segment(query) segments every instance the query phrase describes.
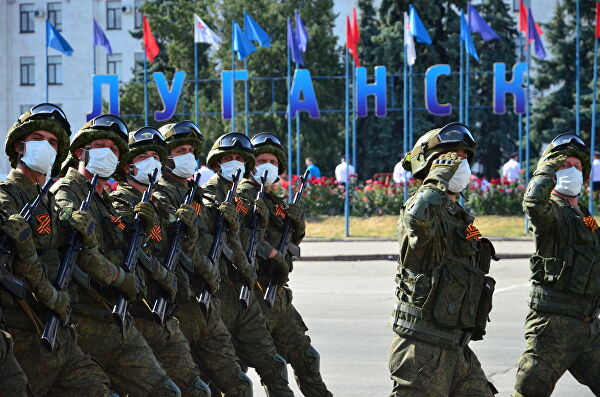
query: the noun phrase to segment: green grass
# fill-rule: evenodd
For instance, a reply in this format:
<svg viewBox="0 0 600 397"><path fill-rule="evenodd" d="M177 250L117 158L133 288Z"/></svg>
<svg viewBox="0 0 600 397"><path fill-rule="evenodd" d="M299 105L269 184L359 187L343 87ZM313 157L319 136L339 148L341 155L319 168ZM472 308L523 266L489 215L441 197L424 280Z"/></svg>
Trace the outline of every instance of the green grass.
<svg viewBox="0 0 600 397"><path fill-rule="evenodd" d="M379 216L377 217L363 218L351 217L350 222L350 236L353 238L357 237L366 238L396 238L396 228L397 216ZM526 237L524 233L524 217L487 216L476 217L475 225L481 232L483 236L490 237ZM345 238L345 225L343 216L328 216L330 217L313 218L307 219L307 236L311 237L328 238Z"/></svg>

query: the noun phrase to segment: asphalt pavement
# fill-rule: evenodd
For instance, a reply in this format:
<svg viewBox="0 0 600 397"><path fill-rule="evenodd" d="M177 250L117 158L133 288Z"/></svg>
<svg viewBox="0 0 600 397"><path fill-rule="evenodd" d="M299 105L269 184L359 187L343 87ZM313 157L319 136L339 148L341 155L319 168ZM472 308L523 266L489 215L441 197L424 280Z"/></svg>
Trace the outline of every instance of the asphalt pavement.
<svg viewBox="0 0 600 397"><path fill-rule="evenodd" d="M395 299L394 288L395 263L391 261L297 261L289 282L294 292L294 302L310 329L309 333L315 347L321 353L321 369L325 381L335 397L386 397L391 389L387 359L387 353L393 334L387 323ZM497 396L508 397L513 389L517 361L525 346L524 334L524 322L527 311L528 279L529 272L527 259L504 259L493 264L491 273L497 280L495 299L487 336L483 341L473 342L469 346L477 353L485 372L500 392ZM303 243L303 255L316 255L320 253L331 255L356 253L365 255L383 247L397 246L392 242L351 242L339 242ZM590 397L594 395L584 386L580 384L567 372L558 383L553 396L562 397ZM530 241L496 242L499 254L524 251ZM265 396L255 371L250 370L249 374L254 381L254 396ZM297 396L302 396L293 379L293 372L290 366L289 375L293 390Z"/></svg>

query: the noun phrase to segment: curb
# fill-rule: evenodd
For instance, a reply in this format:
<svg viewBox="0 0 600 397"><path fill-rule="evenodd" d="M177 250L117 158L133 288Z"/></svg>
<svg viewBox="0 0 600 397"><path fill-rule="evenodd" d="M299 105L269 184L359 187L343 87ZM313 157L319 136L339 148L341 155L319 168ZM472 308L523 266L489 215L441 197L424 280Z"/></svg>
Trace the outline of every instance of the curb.
<svg viewBox="0 0 600 397"><path fill-rule="evenodd" d="M397 261L398 257L398 254L366 254L362 255L339 255L305 256L296 259L296 261L332 262L359 261ZM507 259L527 259L531 257L531 254L507 253L503 254L496 254L500 260Z"/></svg>
<svg viewBox="0 0 600 397"><path fill-rule="evenodd" d="M338 242L349 242L347 243L356 242L398 242L397 238L336 238L306 237L302 240L305 242L317 243ZM491 241L518 242L525 242L529 241L533 242L533 238L527 237L487 237Z"/></svg>

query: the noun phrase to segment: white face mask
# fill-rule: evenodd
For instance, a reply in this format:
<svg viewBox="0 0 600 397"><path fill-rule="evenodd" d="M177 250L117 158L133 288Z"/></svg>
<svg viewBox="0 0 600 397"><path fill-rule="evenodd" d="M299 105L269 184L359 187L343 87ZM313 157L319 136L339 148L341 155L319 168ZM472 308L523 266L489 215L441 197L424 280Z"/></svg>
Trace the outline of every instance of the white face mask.
<svg viewBox="0 0 600 397"><path fill-rule="evenodd" d="M267 171L267 177L265 182L265 186L269 186L269 185L273 184L278 177L278 167L270 163L264 163L256 166L256 173L252 175L256 181L260 184L261 182L261 178L264 172Z"/></svg>
<svg viewBox="0 0 600 397"><path fill-rule="evenodd" d="M149 157L149 158L139 161L133 164L137 170L137 174L132 176L134 179L143 184L149 184L149 175L152 175L155 169L158 169L157 180L160 178L162 166L161 162L157 160L153 157Z"/></svg>
<svg viewBox="0 0 600 397"><path fill-rule="evenodd" d="M97 175L102 178L109 178L115 171L119 161L117 157L110 148L95 148L88 150L88 155L89 157L88 162L85 168L91 173Z"/></svg>
<svg viewBox="0 0 600 397"><path fill-rule="evenodd" d="M583 176L581 171L574 167L559 170L556 172L557 182L555 189L557 191L568 196L576 196L580 193L583 182Z"/></svg>
<svg viewBox="0 0 600 397"><path fill-rule="evenodd" d="M242 162L236 160L232 160L225 163L220 164L221 171L221 175L227 180L231 182L233 180L233 176L239 168L241 170L240 175L240 179L245 173L245 164Z"/></svg>
<svg viewBox="0 0 600 397"><path fill-rule="evenodd" d="M172 158L174 162L175 166L172 170L172 173L182 178L190 178L195 172L197 168L197 162L195 157L193 153L188 153L183 155L177 156Z"/></svg>
<svg viewBox="0 0 600 397"><path fill-rule="evenodd" d="M24 155L22 156L21 161L34 171L36 171L49 176L51 170L56 158L57 152L46 139L41 141L29 141L25 142Z"/></svg>
<svg viewBox="0 0 600 397"><path fill-rule="evenodd" d="M456 172L452 177L449 182L449 191L453 193L459 193L466 188L470 180L471 175L471 171L469 163L465 158L460 164Z"/></svg>

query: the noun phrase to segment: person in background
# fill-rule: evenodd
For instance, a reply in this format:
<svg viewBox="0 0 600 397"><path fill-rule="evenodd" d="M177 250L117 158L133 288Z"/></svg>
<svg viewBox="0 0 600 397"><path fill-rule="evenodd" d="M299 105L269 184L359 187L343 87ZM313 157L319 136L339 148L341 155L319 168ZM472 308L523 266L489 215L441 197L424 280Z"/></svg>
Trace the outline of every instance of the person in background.
<svg viewBox="0 0 600 397"><path fill-rule="evenodd" d="M521 167L518 161L518 152L513 152L510 156L510 158L508 162L504 164L502 171L502 182L508 181L509 182L514 182L519 179Z"/></svg>
<svg viewBox="0 0 600 397"><path fill-rule="evenodd" d="M406 178L406 182L410 182L412 178L412 173L408 171L405 170L402 165L402 161L399 161L395 166L393 172L393 179L396 184L404 185L405 181L405 177Z"/></svg>
<svg viewBox="0 0 600 397"><path fill-rule="evenodd" d="M594 159L592 165L592 182L594 197L595 203L596 201L597 208L600 208L600 152L596 151L594 153Z"/></svg>
<svg viewBox="0 0 600 397"><path fill-rule="evenodd" d="M347 182L348 176L356 175L355 168L350 164L346 162L345 156L341 156L341 163L335 167L335 177L337 182L345 186Z"/></svg>
<svg viewBox="0 0 600 397"><path fill-rule="evenodd" d="M199 182L201 186L205 184L215 173L214 171L207 167L206 166L206 159L203 155L198 158L199 172L201 173L200 182Z"/></svg>
<svg viewBox="0 0 600 397"><path fill-rule="evenodd" d="M320 178L321 176L321 172L318 166L314 164L314 161L312 157L308 157L305 159L305 163L309 172L309 179L314 178Z"/></svg>

